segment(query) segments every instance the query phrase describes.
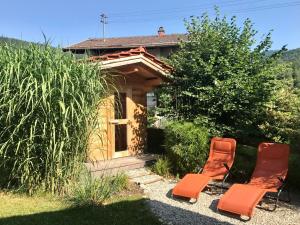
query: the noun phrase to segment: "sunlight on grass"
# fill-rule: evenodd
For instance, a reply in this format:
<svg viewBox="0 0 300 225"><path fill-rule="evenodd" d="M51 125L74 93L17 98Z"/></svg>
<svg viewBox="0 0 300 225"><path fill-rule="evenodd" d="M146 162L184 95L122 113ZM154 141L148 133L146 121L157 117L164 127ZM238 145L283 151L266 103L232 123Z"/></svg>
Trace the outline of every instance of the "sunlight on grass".
<svg viewBox="0 0 300 225"><path fill-rule="evenodd" d="M144 200L141 195L135 195L128 197L121 197L114 201L111 201L107 204L103 206L75 206L66 200L51 196L35 196L31 197L23 195L13 194L0 192L0 225L63 225L88 225L111 224L119 225L136 224L144 225L149 224L157 225L162 224L153 215L149 210Z"/></svg>
<svg viewBox="0 0 300 225"><path fill-rule="evenodd" d="M0 218L21 215L35 214L35 213L55 211L65 209L69 207L67 203L49 196L35 196L31 197L23 195L6 193L0 193Z"/></svg>

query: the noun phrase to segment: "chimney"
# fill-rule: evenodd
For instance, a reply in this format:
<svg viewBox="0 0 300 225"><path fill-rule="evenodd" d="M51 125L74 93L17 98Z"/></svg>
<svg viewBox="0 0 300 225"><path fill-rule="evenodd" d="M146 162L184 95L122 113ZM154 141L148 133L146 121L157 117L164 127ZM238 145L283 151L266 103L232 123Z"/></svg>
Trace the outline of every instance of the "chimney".
<svg viewBox="0 0 300 225"><path fill-rule="evenodd" d="M165 35L165 31L163 27L161 27L163 26L159 27L158 32L158 36L161 37Z"/></svg>

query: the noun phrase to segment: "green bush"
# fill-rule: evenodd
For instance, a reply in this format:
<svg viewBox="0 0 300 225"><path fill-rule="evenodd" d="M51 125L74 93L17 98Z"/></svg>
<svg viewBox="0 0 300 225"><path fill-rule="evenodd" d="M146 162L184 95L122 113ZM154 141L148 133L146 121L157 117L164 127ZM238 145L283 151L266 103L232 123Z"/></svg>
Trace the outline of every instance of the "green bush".
<svg viewBox="0 0 300 225"><path fill-rule="evenodd" d="M149 108L151 109L147 109L147 127L150 127L156 122L157 118L155 117L155 113L156 109L154 108Z"/></svg>
<svg viewBox="0 0 300 225"><path fill-rule="evenodd" d="M147 128L147 152L150 153L161 154L165 153L164 144L164 135L165 137L164 131L163 129L155 128Z"/></svg>
<svg viewBox="0 0 300 225"><path fill-rule="evenodd" d="M97 205L102 204L105 200L109 199L112 195L124 189L128 186L128 177L124 173L120 173L114 176L108 176L104 174L99 178L93 177L91 173L87 172L83 177L81 181L74 186L73 192L71 198L73 202L77 205Z"/></svg>
<svg viewBox="0 0 300 225"><path fill-rule="evenodd" d="M300 168L300 154L298 153L293 153L293 151L290 155L289 160L289 164L288 179L288 183L292 188L298 190L296 191L300 192L300 172L299 174Z"/></svg>
<svg viewBox="0 0 300 225"><path fill-rule="evenodd" d="M153 172L154 172L159 175L164 177L168 177L170 176L171 166L170 162L167 157L162 157L160 158L159 158L153 166L152 168Z"/></svg>
<svg viewBox="0 0 300 225"><path fill-rule="evenodd" d="M172 122L166 126L165 131L165 144L167 155L173 168L173 172L182 175L189 172L196 172L199 167L203 166L206 160L208 153L209 149L208 144L209 140L208 133L207 129L197 126L190 122Z"/></svg>
<svg viewBox="0 0 300 225"><path fill-rule="evenodd" d="M299 149L300 125L300 95L298 89L298 93L293 89L293 85L291 80L287 81L285 85L275 93L271 100L266 106L266 114L265 118L263 122L259 127L266 137L276 142L287 143L291 144L294 149Z"/></svg>
<svg viewBox="0 0 300 225"><path fill-rule="evenodd" d="M37 46L31 45L18 48L8 45L0 46L0 162L1 186L21 188L31 193L38 189L59 193L65 192L68 185L75 178L85 156L88 134L94 124L95 109L100 99L106 95L108 86L105 77L101 74L100 67L83 61L79 62L70 54L63 53L61 49L57 49L47 46Z"/></svg>
<svg viewBox="0 0 300 225"><path fill-rule="evenodd" d="M234 175L235 176L229 176L229 178L232 183L236 182L239 183L243 183L250 179L255 167L256 163L257 151L257 147L250 146L239 144L237 146L234 162L232 167L231 170Z"/></svg>

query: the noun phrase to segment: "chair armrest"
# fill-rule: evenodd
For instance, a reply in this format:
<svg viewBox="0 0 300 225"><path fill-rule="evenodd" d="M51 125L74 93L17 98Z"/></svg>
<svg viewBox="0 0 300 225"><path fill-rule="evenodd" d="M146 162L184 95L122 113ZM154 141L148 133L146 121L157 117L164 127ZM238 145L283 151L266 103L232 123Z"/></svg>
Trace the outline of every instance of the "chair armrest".
<svg viewBox="0 0 300 225"><path fill-rule="evenodd" d="M230 169L227 163L223 163L224 166L228 172L229 173L230 173Z"/></svg>
<svg viewBox="0 0 300 225"><path fill-rule="evenodd" d="M203 167L199 167L198 166L197 171L198 174L202 173L203 169Z"/></svg>
<svg viewBox="0 0 300 225"><path fill-rule="evenodd" d="M283 177L277 177L280 182L282 183L280 187L279 186L278 190L283 190L287 184L287 178L284 179Z"/></svg>
<svg viewBox="0 0 300 225"><path fill-rule="evenodd" d="M277 177L278 180L282 182L282 184L286 183L286 179L285 179L282 177Z"/></svg>

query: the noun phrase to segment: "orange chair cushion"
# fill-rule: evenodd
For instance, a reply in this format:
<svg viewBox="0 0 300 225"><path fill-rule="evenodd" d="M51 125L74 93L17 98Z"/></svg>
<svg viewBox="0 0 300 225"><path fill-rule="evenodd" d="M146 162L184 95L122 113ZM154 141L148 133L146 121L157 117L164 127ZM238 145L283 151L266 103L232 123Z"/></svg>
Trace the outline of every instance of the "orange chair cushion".
<svg viewBox="0 0 300 225"><path fill-rule="evenodd" d="M203 168L202 174L204 174L207 176L211 177L215 180L223 180L224 176L228 172L226 168L224 167L224 163L225 163L231 168L235 156L236 142L234 139L230 138L223 138L215 137L211 139L210 151L209 156L207 161Z"/></svg>
<svg viewBox="0 0 300 225"><path fill-rule="evenodd" d="M288 164L290 148L288 144L268 143L261 143L258 148L258 153L256 165L255 169L252 176L249 184L253 185L262 189L268 189L268 192L277 192L280 187L283 183L277 178L279 177L285 180L288 170Z"/></svg>
<svg viewBox="0 0 300 225"><path fill-rule="evenodd" d="M172 194L176 196L180 196L190 198L198 198L200 192L204 189L211 179L211 178L205 175L201 174L186 174L182 179L174 188L172 192Z"/></svg>
<svg viewBox="0 0 300 225"><path fill-rule="evenodd" d="M219 201L217 207L220 211L221 210L241 215L245 215L246 216L251 217L254 209L260 200L262 199L266 192L266 190L257 187L253 185L245 184L234 184L222 197Z"/></svg>

